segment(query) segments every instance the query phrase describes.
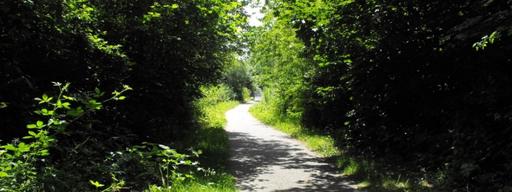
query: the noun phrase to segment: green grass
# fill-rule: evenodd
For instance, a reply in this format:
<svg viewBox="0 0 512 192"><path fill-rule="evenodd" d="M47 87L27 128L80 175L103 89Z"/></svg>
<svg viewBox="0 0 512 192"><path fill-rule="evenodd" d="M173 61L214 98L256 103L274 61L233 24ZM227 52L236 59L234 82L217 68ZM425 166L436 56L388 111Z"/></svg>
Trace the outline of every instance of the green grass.
<svg viewBox="0 0 512 192"><path fill-rule="evenodd" d="M216 174L205 176L197 176L194 180L180 184L175 185L170 191L185 192L232 192L236 190L234 177L227 172L225 165L229 157L229 146L227 133L225 132L224 127L226 125L227 121L225 117L225 112L237 106L239 103L235 101L231 101L227 102L222 102L215 105L209 105L199 106L202 114L199 118L201 127L195 135L195 140L194 149L203 151L199 160L202 167L214 168ZM168 192L164 190L160 190L156 189L149 190L152 192Z"/></svg>
<svg viewBox="0 0 512 192"><path fill-rule="evenodd" d="M232 175L224 172L219 172L215 174L216 175L201 178L197 178L196 180L173 186L175 187L170 191L177 192L233 192L237 191L235 187L235 181Z"/></svg>
<svg viewBox="0 0 512 192"><path fill-rule="evenodd" d="M208 176L203 177L199 177L194 180L185 182L184 183L174 184L170 189L165 189L155 185L149 187L145 192L236 192L234 180L232 175L225 173L216 173L216 174Z"/></svg>
<svg viewBox="0 0 512 192"><path fill-rule="evenodd" d="M269 125L305 143L309 148L325 158L332 160L334 164L338 167L341 173L356 182L354 186L359 189L364 189L370 191L435 191L430 183L425 181L423 176L413 175L415 176L402 176L408 174L408 171L404 171L390 170L388 166L371 159L365 159L344 154L342 149L336 146L334 139L328 135L320 134L306 129L297 122L293 120L281 117L277 114L275 114L271 107L267 106L265 101L257 104L250 109L251 114L264 123ZM410 182L414 180L416 182Z"/></svg>
<svg viewBox="0 0 512 192"><path fill-rule="evenodd" d="M339 155L340 151L336 148L334 140L330 136L324 135L316 134L303 128L297 123L287 119L278 118L274 113L261 103L254 106L250 109L250 113L254 116L259 120L266 124L270 125L283 132L290 135L295 138L303 142L312 150L316 152L320 155L324 157L330 157Z"/></svg>
<svg viewBox="0 0 512 192"><path fill-rule="evenodd" d="M197 141L194 148L198 149L204 152L203 156L208 160L203 162L208 164L206 165L212 166L216 168L223 168L222 166L226 161L229 157L229 149L228 136L224 129L225 124L226 125L227 121L225 117L225 112L231 109L240 103L233 101L228 102L222 102L215 105L207 106L202 107L203 114L200 118L201 127L196 134L197 139L196 137L195 141Z"/></svg>

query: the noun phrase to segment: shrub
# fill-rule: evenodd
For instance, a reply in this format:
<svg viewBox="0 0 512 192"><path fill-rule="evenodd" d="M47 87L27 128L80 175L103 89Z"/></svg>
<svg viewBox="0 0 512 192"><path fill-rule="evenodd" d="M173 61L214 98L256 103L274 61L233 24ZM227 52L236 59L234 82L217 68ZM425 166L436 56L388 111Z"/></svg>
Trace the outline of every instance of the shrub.
<svg viewBox="0 0 512 192"><path fill-rule="evenodd" d="M99 100L103 96L102 92L98 91L90 97L86 96L72 96L68 94L69 84L54 83L54 86L59 88L58 94L54 97L45 94L40 98L35 98L41 108L34 112L42 117L33 123L26 126L28 130L28 135L24 136L22 140L14 140L12 144L8 144L0 146L0 182L0 189L3 191L36 191L43 190L44 183L40 183L51 174L53 168L47 164L50 153L50 149L59 147L55 145L57 139L54 135L64 132L69 125L74 123L89 114L102 109L105 103L114 100L123 100L126 98L123 93L132 89L128 86L124 86L124 90L112 92L112 96L103 100Z"/></svg>
<svg viewBox="0 0 512 192"><path fill-rule="evenodd" d="M247 102L251 100L251 92L248 88L244 87L242 90L242 94L243 102Z"/></svg>
<svg viewBox="0 0 512 192"><path fill-rule="evenodd" d="M229 101L233 99L234 99L235 95L231 89L227 86L224 84L220 84L218 85L202 86L201 85L200 90L202 97L197 101L198 105L203 106L214 105L221 102Z"/></svg>

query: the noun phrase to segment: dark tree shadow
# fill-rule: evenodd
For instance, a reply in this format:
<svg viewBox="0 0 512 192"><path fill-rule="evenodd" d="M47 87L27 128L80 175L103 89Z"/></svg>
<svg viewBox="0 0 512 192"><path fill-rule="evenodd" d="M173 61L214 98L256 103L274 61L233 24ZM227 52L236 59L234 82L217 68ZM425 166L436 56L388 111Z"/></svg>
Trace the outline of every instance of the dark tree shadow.
<svg viewBox="0 0 512 192"><path fill-rule="evenodd" d="M268 191L272 190L261 186L255 186L252 181L255 181L259 175L269 173L273 170L268 167L279 166L285 169L302 169L314 179L306 181L301 180L297 181L299 187L274 191L297 191L301 192L314 191L356 191L348 185L353 184L343 178L336 175L336 170L334 166L326 162L326 160L306 153L298 146L284 142L278 138L263 139L254 137L246 133L240 132L228 132L231 145L237 147L231 149L231 154L234 158L230 159L229 166L230 170L238 180L238 186L241 191ZM288 137L286 136L276 136L279 137Z"/></svg>

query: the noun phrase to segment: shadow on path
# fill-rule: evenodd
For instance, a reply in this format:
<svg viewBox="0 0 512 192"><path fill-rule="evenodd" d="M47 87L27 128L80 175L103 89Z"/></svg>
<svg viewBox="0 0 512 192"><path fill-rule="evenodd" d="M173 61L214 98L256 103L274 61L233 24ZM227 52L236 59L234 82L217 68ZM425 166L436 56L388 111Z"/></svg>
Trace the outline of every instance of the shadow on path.
<svg viewBox="0 0 512 192"><path fill-rule="evenodd" d="M245 104L238 107L228 113L228 132L231 148L231 158L229 163L231 171L237 179L237 185L241 191L299 191L354 191L349 182L336 173L335 167L330 165L307 149L299 142L280 132L274 130L262 124L250 116L248 112L249 105Z"/></svg>

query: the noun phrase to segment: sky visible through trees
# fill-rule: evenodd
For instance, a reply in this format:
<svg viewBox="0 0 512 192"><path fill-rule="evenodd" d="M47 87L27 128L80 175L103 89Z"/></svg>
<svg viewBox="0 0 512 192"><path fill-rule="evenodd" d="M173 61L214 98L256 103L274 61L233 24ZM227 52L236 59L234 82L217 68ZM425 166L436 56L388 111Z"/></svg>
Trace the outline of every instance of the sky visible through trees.
<svg viewBox="0 0 512 192"><path fill-rule="evenodd" d="M248 15L249 16L248 20L248 24L251 26L253 26L257 27L262 25L261 19L262 20L264 16L263 12L262 14L262 9L265 4L264 5L264 1L254 1L244 7L244 9Z"/></svg>

